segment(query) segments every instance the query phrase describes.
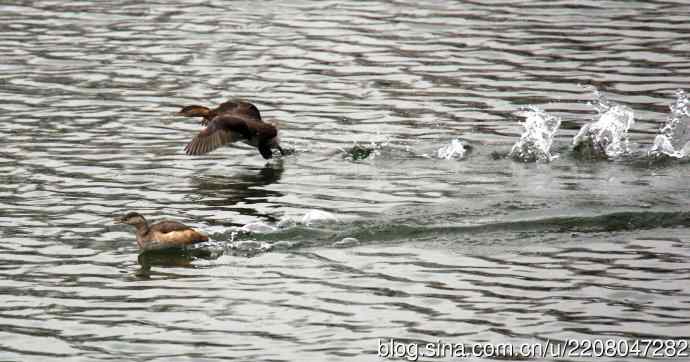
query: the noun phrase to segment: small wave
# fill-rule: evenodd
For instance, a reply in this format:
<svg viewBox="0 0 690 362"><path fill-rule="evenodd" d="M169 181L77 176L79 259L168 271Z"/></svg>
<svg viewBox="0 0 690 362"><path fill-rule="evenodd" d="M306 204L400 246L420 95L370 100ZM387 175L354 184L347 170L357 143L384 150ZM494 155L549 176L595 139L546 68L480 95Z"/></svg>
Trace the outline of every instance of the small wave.
<svg viewBox="0 0 690 362"><path fill-rule="evenodd" d="M530 106L524 111L526 119L521 125L526 129L520 139L511 149L509 156L518 161L527 162L535 162L537 161L548 162L558 157L558 155L551 154L550 150L554 136L559 128L561 123L560 118L554 116L535 106Z"/></svg>
<svg viewBox="0 0 690 362"><path fill-rule="evenodd" d="M304 241L300 240L295 240L295 236L302 235L310 235L314 239L325 239L331 232L327 230L321 230L314 228L341 222L337 216L327 211L313 209L305 211L301 216L286 216L274 224L259 221L246 224L240 227L233 227L222 232L213 234L214 240L224 240L224 246L225 252L234 255L250 256L272 250L291 249L309 243L313 243L313 240ZM334 246L342 247L356 244L351 241L343 239L340 244Z"/></svg>
<svg viewBox="0 0 690 362"><path fill-rule="evenodd" d="M345 238L332 244L332 246L342 248L350 247L359 245L360 243L358 239L350 237L345 237Z"/></svg>
<svg viewBox="0 0 690 362"><path fill-rule="evenodd" d="M411 219L359 221L355 223L342 223L334 227L317 229L298 227L282 230L268 234L254 235L254 239L270 243L281 241L302 242L297 245L331 245L336 247L346 244L352 246L369 242L444 240L475 239L477 235L497 233L501 235L527 233L537 235L541 238L547 239L546 233L556 238L574 233L596 233L633 232L658 228L686 227L690 226L690 212L674 211L620 211L595 215L564 216L548 216L532 219L488 222L471 225L415 225Z"/></svg>
<svg viewBox="0 0 690 362"><path fill-rule="evenodd" d="M241 231L251 233L263 233L272 232L277 230L277 227L272 225L267 224L262 222L253 222L255 223L251 223L243 225L240 229Z"/></svg>

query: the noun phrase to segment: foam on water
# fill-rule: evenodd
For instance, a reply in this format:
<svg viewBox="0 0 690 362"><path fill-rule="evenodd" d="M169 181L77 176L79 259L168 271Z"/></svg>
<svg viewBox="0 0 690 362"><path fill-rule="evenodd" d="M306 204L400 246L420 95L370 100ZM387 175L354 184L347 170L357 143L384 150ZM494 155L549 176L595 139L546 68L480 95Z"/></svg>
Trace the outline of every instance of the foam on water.
<svg viewBox="0 0 690 362"><path fill-rule="evenodd" d="M246 224L241 227L234 227L230 229L228 233L219 236L226 239L225 248L227 252L234 255L239 254L247 256L265 252L276 249L289 249L301 244L301 241L289 240L282 240L281 231L287 231L292 228L305 227L307 228L340 222L341 220L335 215L326 211L315 209L311 209L304 212L303 216L284 216L281 220L274 224L259 221ZM358 240L353 238L345 238L339 243L333 245L337 247L347 247L359 244ZM278 235L278 240L267 241L262 239L271 238L271 234Z"/></svg>
<svg viewBox="0 0 690 362"><path fill-rule="evenodd" d="M231 233L231 241L235 241L237 234L263 234L270 233L298 226L303 226L310 227L316 225L336 222L340 221L336 215L326 211L315 209L311 209L304 212L304 213L301 217L291 216L283 216L277 223L272 224L259 221L246 224L241 227L233 229Z"/></svg>
<svg viewBox="0 0 690 362"><path fill-rule="evenodd" d="M526 129L511 150L509 156L516 160L524 162L532 162L539 161L548 162L558 157L558 155L551 154L550 151L554 136L560 126L561 122L560 118L554 116L535 106L529 106L524 112L526 119L521 125Z"/></svg>
<svg viewBox="0 0 690 362"><path fill-rule="evenodd" d="M684 91L680 89L676 91L676 102L670 105L670 113L665 125L661 130L661 134L657 135L652 146L649 151L649 156L660 156L664 155L676 158L684 158L690 155L690 112L688 109L688 100L687 95Z"/></svg>
<svg viewBox="0 0 690 362"><path fill-rule="evenodd" d="M276 227L262 222L251 222L253 223L246 224L242 226L241 231L253 233L264 233L276 231L277 229Z"/></svg>
<svg viewBox="0 0 690 362"><path fill-rule="evenodd" d="M355 238L350 237L346 237L332 244L332 246L337 247L343 248L348 247L352 247L360 244L359 240Z"/></svg>
<svg viewBox="0 0 690 362"><path fill-rule="evenodd" d="M337 217L333 214L325 211L313 209L314 210L310 210L304 214L301 220L301 224L306 226L310 226L321 223L336 222L338 221Z"/></svg>
<svg viewBox="0 0 690 362"><path fill-rule="evenodd" d="M236 241L228 242L226 246L226 251L236 251L245 252L251 254L266 252L273 248L273 244L264 241L248 240L238 240Z"/></svg>
<svg viewBox="0 0 690 362"><path fill-rule="evenodd" d="M629 153L628 140L627 134L634 121L634 112L628 107L611 102L602 94L597 90L594 91L595 102L592 104L599 113L599 119L595 122L589 123L583 126L573 140L573 145L576 151L590 155L595 158L614 158Z"/></svg>

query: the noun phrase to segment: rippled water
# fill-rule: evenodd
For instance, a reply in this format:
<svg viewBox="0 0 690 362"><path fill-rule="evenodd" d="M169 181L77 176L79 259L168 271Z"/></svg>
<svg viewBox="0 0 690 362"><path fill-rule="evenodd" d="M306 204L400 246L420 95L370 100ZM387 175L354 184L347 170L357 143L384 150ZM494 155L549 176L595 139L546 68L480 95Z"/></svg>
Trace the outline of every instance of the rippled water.
<svg viewBox="0 0 690 362"><path fill-rule="evenodd" d="M690 89L690 9L684 1L477 2L413 1L326 2L120 2L31 2L0 5L0 234L3 238L0 271L0 359L4 361L50 360L248 360L295 361L377 360L378 339L447 343L564 341L569 338L690 338L690 165L684 161L627 160L599 161L574 157L570 144L582 125L597 120L589 84L634 112L635 122L627 135L633 149L649 149L668 117L677 89ZM295 153L267 163L247 146L224 148L203 157L187 157L182 149L200 127L194 121L171 115L185 104L215 105L232 97L254 101L266 118L279 120L283 142ZM152 218L173 218L207 231L215 241L207 253L139 255L132 230L110 222L125 211L138 211ZM551 147L560 156L549 163L523 163L504 157L523 132L519 110L534 105L563 120ZM464 144L463 158L437 156L454 144Z"/></svg>

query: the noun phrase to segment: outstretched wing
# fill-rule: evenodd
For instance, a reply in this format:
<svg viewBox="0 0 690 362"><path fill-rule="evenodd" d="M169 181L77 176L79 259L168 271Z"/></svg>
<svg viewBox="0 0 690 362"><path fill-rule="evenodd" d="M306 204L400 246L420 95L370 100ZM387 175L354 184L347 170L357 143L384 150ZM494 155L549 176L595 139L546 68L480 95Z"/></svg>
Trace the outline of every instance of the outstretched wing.
<svg viewBox="0 0 690 362"><path fill-rule="evenodd" d="M223 146L239 140L243 140L252 145L258 147L263 156L267 158L268 153L270 153L270 145L273 138L277 136L277 129L271 124L253 120L234 115L219 115L211 121L208 126L197 135L185 148L187 155L200 155L205 154Z"/></svg>
<svg viewBox="0 0 690 362"><path fill-rule="evenodd" d="M242 139L250 139L252 135L250 130L246 123L246 120L239 117L227 115L222 115L214 118L205 129L198 133L185 148L186 155L200 155L208 153L220 147Z"/></svg>

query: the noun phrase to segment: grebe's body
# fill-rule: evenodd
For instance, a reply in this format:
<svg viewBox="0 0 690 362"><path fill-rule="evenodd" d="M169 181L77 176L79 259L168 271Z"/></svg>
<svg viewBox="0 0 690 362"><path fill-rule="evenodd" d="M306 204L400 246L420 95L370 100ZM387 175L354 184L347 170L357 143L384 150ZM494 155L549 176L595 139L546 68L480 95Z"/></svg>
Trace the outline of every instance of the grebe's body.
<svg viewBox="0 0 690 362"><path fill-rule="evenodd" d="M208 236L190 227L175 221L169 220L164 220L150 225L143 216L134 212L130 212L122 217L115 219L115 223L127 224L132 225L136 228L137 243L142 250L163 249L168 248L181 247L197 243L204 242L209 240Z"/></svg>

